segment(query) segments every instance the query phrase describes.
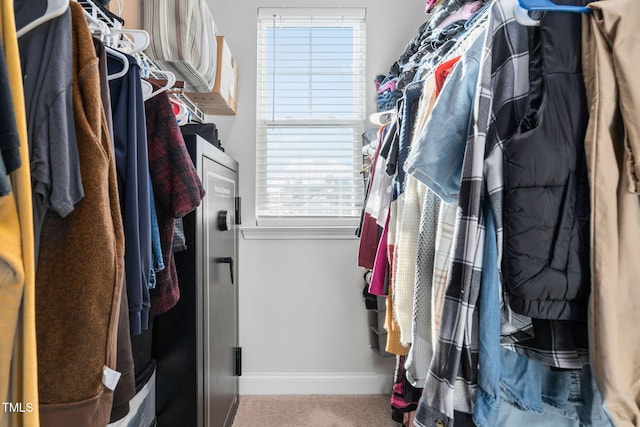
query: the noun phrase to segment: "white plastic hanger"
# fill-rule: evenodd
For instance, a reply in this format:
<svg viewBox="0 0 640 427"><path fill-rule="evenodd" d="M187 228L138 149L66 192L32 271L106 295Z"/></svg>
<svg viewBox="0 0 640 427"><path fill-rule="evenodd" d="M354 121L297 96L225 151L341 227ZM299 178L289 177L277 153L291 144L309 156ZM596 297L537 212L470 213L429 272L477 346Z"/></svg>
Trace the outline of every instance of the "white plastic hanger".
<svg viewBox="0 0 640 427"><path fill-rule="evenodd" d="M69 7L69 0L47 0L47 8L42 16L29 23L23 27L17 30L16 34L18 38L31 30L35 28L43 23L62 15Z"/></svg>
<svg viewBox="0 0 640 427"><path fill-rule="evenodd" d="M191 118L191 114L185 102L173 96L170 96L169 99L172 105L175 116L179 126L189 123Z"/></svg>
<svg viewBox="0 0 640 427"><path fill-rule="evenodd" d="M119 51L109 46L104 46L111 56L112 55L122 61L123 65L123 69L116 73L108 75L107 80L113 80L122 77L126 75L129 69L129 60L126 55Z"/></svg>
<svg viewBox="0 0 640 427"><path fill-rule="evenodd" d="M123 24L112 16L108 14L92 0L76 0L82 4L84 9L86 13L96 20L99 20L106 23L109 27L114 28L121 28ZM86 10L88 6L90 10Z"/></svg>
<svg viewBox="0 0 640 427"><path fill-rule="evenodd" d="M141 79L141 83L143 99L146 100L151 98L151 96L150 96L153 92L153 86L147 81L143 79Z"/></svg>
<svg viewBox="0 0 640 427"><path fill-rule="evenodd" d="M396 111L395 109L391 109L385 111L373 113L369 116L369 122L375 125L380 126L386 125L388 123L395 117Z"/></svg>
<svg viewBox="0 0 640 427"><path fill-rule="evenodd" d="M106 22L102 21L88 13L85 9L84 11L84 15L87 20L88 26L92 34L96 35L104 42L111 37L111 30Z"/></svg>
<svg viewBox="0 0 640 427"><path fill-rule="evenodd" d="M158 89L154 91L150 83L142 79L142 86L143 98L145 101L163 92L172 88L176 82L175 74L169 71L163 70L154 69L152 70L146 70L152 72L154 76L163 76L166 80L166 84Z"/></svg>
<svg viewBox="0 0 640 427"><path fill-rule="evenodd" d="M120 36L116 42L117 46L128 53L133 54L145 50L150 44L150 36L145 30L135 29L111 29L111 34L115 36Z"/></svg>
<svg viewBox="0 0 640 427"><path fill-rule="evenodd" d="M516 3L514 6L513 14L514 12L514 18L519 24L532 27L536 26L540 26L540 21L534 19L529 16L528 11L523 8L523 7Z"/></svg>

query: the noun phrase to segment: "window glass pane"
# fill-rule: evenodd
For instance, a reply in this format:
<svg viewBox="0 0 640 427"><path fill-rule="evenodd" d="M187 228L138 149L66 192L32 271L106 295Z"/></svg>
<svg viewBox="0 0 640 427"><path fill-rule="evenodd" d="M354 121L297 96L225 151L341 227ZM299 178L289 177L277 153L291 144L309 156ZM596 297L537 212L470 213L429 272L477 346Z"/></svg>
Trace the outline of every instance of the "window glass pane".
<svg viewBox="0 0 640 427"><path fill-rule="evenodd" d="M294 19L279 16L259 21L258 60L257 143L257 217L269 216L280 217L294 216L325 217L359 217L363 196L361 142L364 120L364 21L351 19L347 24L341 16L331 19L298 16Z"/></svg>

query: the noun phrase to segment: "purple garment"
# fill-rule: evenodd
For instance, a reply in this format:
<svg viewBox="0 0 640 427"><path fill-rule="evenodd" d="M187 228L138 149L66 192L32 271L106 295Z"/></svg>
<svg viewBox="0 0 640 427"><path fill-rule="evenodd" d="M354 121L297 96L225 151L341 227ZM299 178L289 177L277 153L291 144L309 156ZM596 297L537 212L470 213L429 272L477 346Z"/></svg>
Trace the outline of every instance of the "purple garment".
<svg viewBox="0 0 640 427"><path fill-rule="evenodd" d="M387 257L388 256L387 243L388 227L389 217L387 214L387 220L382 232L377 251L372 273L372 275L369 287L369 293L380 296L384 296L387 295L385 283L387 279L388 262Z"/></svg>
<svg viewBox="0 0 640 427"><path fill-rule="evenodd" d="M357 266L369 269L373 269L378 245L378 241L379 227L375 218L374 218L368 213L364 212L360 235L357 260Z"/></svg>

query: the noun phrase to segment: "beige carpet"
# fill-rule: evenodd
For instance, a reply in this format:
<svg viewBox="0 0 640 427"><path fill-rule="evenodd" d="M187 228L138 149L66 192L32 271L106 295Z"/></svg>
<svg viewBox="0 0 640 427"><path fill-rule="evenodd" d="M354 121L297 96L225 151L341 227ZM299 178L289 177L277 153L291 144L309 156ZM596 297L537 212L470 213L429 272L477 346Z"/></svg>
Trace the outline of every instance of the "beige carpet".
<svg viewBox="0 0 640 427"><path fill-rule="evenodd" d="M351 396L319 395L309 395L307 396L241 396L238 411L232 427L398 427L401 425L391 420L391 413L388 395Z"/></svg>

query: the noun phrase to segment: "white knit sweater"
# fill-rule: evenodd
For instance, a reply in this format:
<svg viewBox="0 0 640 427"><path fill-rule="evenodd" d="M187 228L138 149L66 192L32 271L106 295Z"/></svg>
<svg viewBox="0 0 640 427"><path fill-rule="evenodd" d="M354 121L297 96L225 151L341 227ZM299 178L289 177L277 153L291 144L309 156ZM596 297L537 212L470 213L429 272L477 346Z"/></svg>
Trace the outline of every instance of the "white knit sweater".
<svg viewBox="0 0 640 427"><path fill-rule="evenodd" d="M393 277L393 299L395 316L401 332L400 340L403 345L409 345L412 341L412 326L416 260L416 252L422 205L427 187L413 176L407 175L405 183L405 190L397 200L397 214L394 219L396 223L394 241L396 249L395 253Z"/></svg>

